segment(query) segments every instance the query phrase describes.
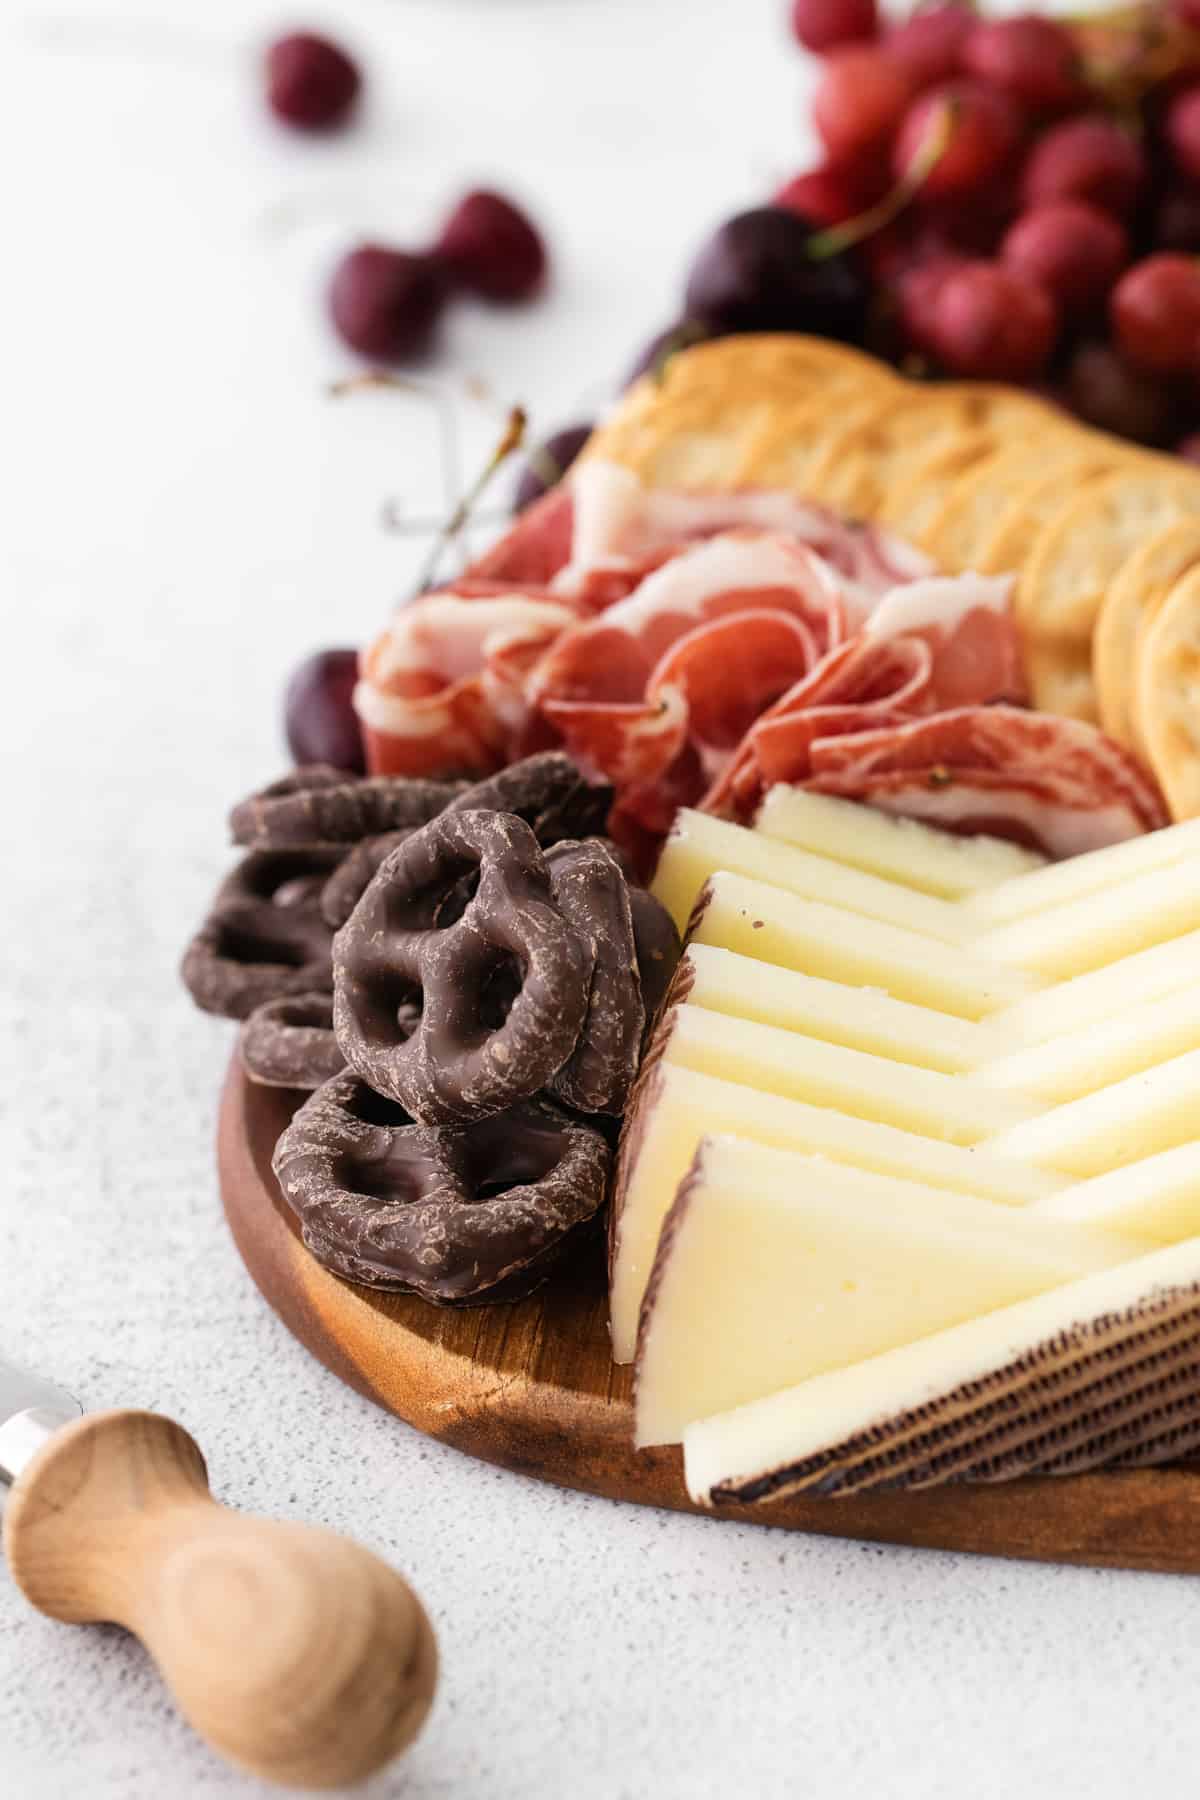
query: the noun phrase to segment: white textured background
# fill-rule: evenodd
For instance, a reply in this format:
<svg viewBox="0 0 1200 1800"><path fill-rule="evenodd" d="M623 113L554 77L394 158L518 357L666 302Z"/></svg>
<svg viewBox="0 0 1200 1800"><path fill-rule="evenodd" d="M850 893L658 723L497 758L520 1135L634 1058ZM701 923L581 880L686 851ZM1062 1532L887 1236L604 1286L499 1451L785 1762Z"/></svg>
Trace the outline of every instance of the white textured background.
<svg viewBox="0 0 1200 1800"><path fill-rule="evenodd" d="M275 708L283 671L311 645L362 638L383 615L417 554L378 529L379 502L393 492L417 509L439 502L433 414L395 398L330 404L321 385L347 366L323 328L317 298L328 258L362 229L416 238L459 185L484 176L529 196L545 220L559 261L553 299L523 314L455 313L438 373L459 397L473 372L548 426L599 402L641 338L667 320L689 248L726 209L760 196L799 160L800 63L782 40L779 0L354 0L324 13L366 57L373 93L362 125L340 142L309 144L268 128L256 109L248 55L288 9L227 0L74 7L4 0L0 8L0 437L8 463L0 493L0 763L4 779L0 946L0 1345L101 1405L132 1403L167 1409L196 1432L221 1495L258 1509L345 1528L407 1570L427 1599L442 1638L445 1678L432 1722L411 1757L373 1791L407 1800L697 1800L733 1794L1074 1799L1193 1792L1200 1749L1200 1605L1188 1581L1002 1564L818 1541L640 1511L541 1488L428 1443L338 1386L270 1316L239 1265L220 1218L210 1144L230 1030L193 1012L176 983L176 958L224 865L224 808L282 766ZM157 1800L266 1792L217 1765L174 1716L136 1646L117 1631L58 1627L27 1611L0 1572L0 1795L12 1800ZM486 443L491 415L462 401L464 441Z"/></svg>

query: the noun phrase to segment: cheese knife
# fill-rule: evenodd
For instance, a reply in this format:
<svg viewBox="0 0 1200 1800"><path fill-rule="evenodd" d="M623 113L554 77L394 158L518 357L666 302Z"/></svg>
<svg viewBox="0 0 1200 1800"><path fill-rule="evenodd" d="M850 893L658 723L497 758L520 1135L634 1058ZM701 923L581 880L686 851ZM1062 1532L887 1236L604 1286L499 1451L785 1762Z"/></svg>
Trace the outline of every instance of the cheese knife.
<svg viewBox="0 0 1200 1800"><path fill-rule="evenodd" d="M36 1609L70 1623L114 1621L136 1634L154 1658L184 1715L218 1752L260 1777L294 1786L329 1789L362 1780L407 1746L420 1728L432 1702L437 1670L436 1641L421 1602L400 1576L379 1558L331 1531L240 1515L213 1500L201 1451L183 1427L160 1415L130 1409L85 1415L70 1393L0 1361L0 1485L4 1550L16 1584Z"/></svg>

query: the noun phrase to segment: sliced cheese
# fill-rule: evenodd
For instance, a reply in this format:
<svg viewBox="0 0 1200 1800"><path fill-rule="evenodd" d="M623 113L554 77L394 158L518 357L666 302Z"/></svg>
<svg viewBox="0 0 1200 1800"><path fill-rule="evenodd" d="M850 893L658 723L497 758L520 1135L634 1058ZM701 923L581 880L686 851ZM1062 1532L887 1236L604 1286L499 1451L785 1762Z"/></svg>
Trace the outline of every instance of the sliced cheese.
<svg viewBox="0 0 1200 1800"><path fill-rule="evenodd" d="M972 1078L981 1085L1035 1095L1046 1101L1067 1101L1086 1095L1196 1047L1200 1040L1200 975L1177 991L1136 1004L1110 1018L982 1063Z"/></svg>
<svg viewBox="0 0 1200 1800"><path fill-rule="evenodd" d="M1143 1002L1165 997L1200 977L1200 929L1149 948L1059 984L1050 985L989 1017L987 1027L1014 1041L1031 1045L1107 1020Z"/></svg>
<svg viewBox="0 0 1200 1800"><path fill-rule="evenodd" d="M1071 1281L1146 1251L1146 1244L1017 1212L994 1203L887 1178L729 1137L705 1138L664 1223L642 1311L637 1350L636 1439L639 1446L678 1442L690 1423Z"/></svg>
<svg viewBox="0 0 1200 1800"><path fill-rule="evenodd" d="M697 897L710 875L720 869L748 877L865 918L880 920L951 943L975 927L953 903L916 892L904 885L775 840L704 813L684 808L677 816L662 851L651 890L671 914L681 932L685 930Z"/></svg>
<svg viewBox="0 0 1200 1800"><path fill-rule="evenodd" d="M1200 856L1200 820L1193 820L1137 836L1105 848L1046 865L1032 874L1020 874L971 895L969 909L982 920L1000 924L1074 901L1135 878Z"/></svg>
<svg viewBox="0 0 1200 1800"><path fill-rule="evenodd" d="M1133 1462L1165 1460L1200 1442L1200 1239L1192 1239L1006 1307L691 1425L683 1437L687 1490L697 1501L745 1501L802 1489L842 1493L1088 1468L1120 1455Z"/></svg>
<svg viewBox="0 0 1200 1800"><path fill-rule="evenodd" d="M971 1021L895 999L876 989L852 987L794 970L779 968L713 945L693 942L685 952L676 981L679 995L712 1012L753 1020L905 1063L949 1073L961 1073L993 1058L1008 1040L990 1030L990 1022Z"/></svg>
<svg viewBox="0 0 1200 1800"><path fill-rule="evenodd" d="M1045 866L1042 857L1003 840L979 836L961 837L921 822L891 816L869 806L780 784L770 789L757 816L755 828L760 833L949 901L1011 882Z"/></svg>
<svg viewBox="0 0 1200 1800"><path fill-rule="evenodd" d="M1042 1114L1045 1105L1022 1094L988 1088L968 1078L915 1067L750 1020L710 1012L686 1002L668 1010L649 1054L669 1063L866 1120L892 1125L911 1133L967 1146Z"/></svg>
<svg viewBox="0 0 1200 1800"><path fill-rule="evenodd" d="M714 944L760 960L853 985L881 988L894 997L970 1019L978 1019L1000 1007L1009 1005L1045 984L1039 975L889 924L863 918L735 874L719 872L711 877L699 899L691 928L693 941Z"/></svg>
<svg viewBox="0 0 1200 1800"><path fill-rule="evenodd" d="M982 932L974 940L974 951L1055 978L1069 977L1109 964L1115 960L1200 928L1200 857L1148 872L1084 897Z"/></svg>
<svg viewBox="0 0 1200 1800"><path fill-rule="evenodd" d="M967 1149L753 1089L675 1065L648 1061L626 1113L613 1201L613 1252L610 1293L613 1352L616 1362L632 1361L640 1305L665 1215L701 1138L710 1133L730 1133L781 1148L798 1150L904 1180L1021 1206L1065 1187L1064 1177L1025 1163L1006 1162L979 1148Z"/></svg>
<svg viewBox="0 0 1200 1800"><path fill-rule="evenodd" d="M1100 1175L1195 1138L1200 1120L1200 1049L1193 1050L1017 1125L989 1140L986 1148L994 1154L1028 1161L1083 1177Z"/></svg>
<svg viewBox="0 0 1200 1800"><path fill-rule="evenodd" d="M1034 1203L1028 1210L1045 1216L1135 1233L1167 1244L1200 1235L1200 1138L1192 1140L1116 1170L1083 1181Z"/></svg>

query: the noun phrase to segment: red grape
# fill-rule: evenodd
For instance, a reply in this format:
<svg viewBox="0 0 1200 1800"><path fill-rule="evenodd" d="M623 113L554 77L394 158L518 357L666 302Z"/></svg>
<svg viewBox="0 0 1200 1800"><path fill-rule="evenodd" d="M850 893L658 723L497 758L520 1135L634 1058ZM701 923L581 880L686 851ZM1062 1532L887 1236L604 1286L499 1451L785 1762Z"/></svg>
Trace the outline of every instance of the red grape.
<svg viewBox="0 0 1200 1800"><path fill-rule="evenodd" d="M968 73L1030 107L1042 111L1063 109L1080 103L1087 95L1074 42L1062 25L1033 12L1009 18L981 23L968 36L963 49L963 64Z"/></svg>
<svg viewBox="0 0 1200 1800"><path fill-rule="evenodd" d="M1200 369L1200 261L1174 252L1159 252L1130 268L1113 291L1110 308L1114 336L1127 356L1141 367L1168 374Z"/></svg>
<svg viewBox="0 0 1200 1800"><path fill-rule="evenodd" d="M1019 139L1020 114L1004 96L977 82L958 81L933 89L920 97L905 114L894 149L893 166L897 179L909 178L925 154L930 153L938 136L945 132L945 144L921 184L922 195L931 199L958 197L985 187L1001 174Z"/></svg>
<svg viewBox="0 0 1200 1800"><path fill-rule="evenodd" d="M1192 86L1181 91L1172 100L1167 111L1165 127L1167 140L1175 165L1186 176L1200 180L1200 86Z"/></svg>
<svg viewBox="0 0 1200 1800"><path fill-rule="evenodd" d="M1187 251L1200 251L1200 187L1183 186L1169 189L1160 200L1154 221L1153 242L1160 249Z"/></svg>
<svg viewBox="0 0 1200 1800"><path fill-rule="evenodd" d="M1114 217L1080 201L1066 200L1038 207L1020 217L1004 237L1001 253L1005 265L1040 283L1053 296L1066 316L1085 312L1108 293L1130 258L1130 244L1124 228Z"/></svg>
<svg viewBox="0 0 1200 1800"><path fill-rule="evenodd" d="M457 284L493 302L514 302L529 299L543 283L547 266L546 250L537 229L523 212L503 196L485 189L466 194L445 222L436 247L436 255Z"/></svg>
<svg viewBox="0 0 1200 1800"><path fill-rule="evenodd" d="M897 126L910 99L911 88L903 70L875 45L852 46L836 52L827 62L813 102L813 120L822 139L834 158L855 157L881 147Z"/></svg>
<svg viewBox="0 0 1200 1800"><path fill-rule="evenodd" d="M278 40L267 49L265 64L267 101L272 111L285 123L303 130L330 129L343 123L353 108L361 87L361 75L356 65L336 43L312 33L293 33Z"/></svg>
<svg viewBox="0 0 1200 1800"><path fill-rule="evenodd" d="M430 258L368 243L347 254L335 270L329 293L330 312L337 330L349 347L366 356L389 360L401 360L422 355L428 350L445 300L445 286L436 265Z"/></svg>
<svg viewBox="0 0 1200 1800"><path fill-rule="evenodd" d="M1050 128L1034 146L1024 169L1023 192L1027 207L1062 199L1081 199L1123 218L1132 211L1147 177L1147 161L1141 145L1127 130L1103 115L1083 115Z"/></svg>
<svg viewBox="0 0 1200 1800"><path fill-rule="evenodd" d="M881 197L877 163L873 166L825 163L795 176L781 187L772 198L771 205L797 214L809 221L824 226L839 224L855 216Z"/></svg>
<svg viewBox="0 0 1200 1800"><path fill-rule="evenodd" d="M945 4L917 12L888 31L884 40L889 56L903 68L914 88L922 88L948 81L961 70L964 45L976 26L976 16L972 7L965 4Z"/></svg>
<svg viewBox="0 0 1200 1800"><path fill-rule="evenodd" d="M1191 463L1200 464L1200 432L1192 432L1183 437L1174 447L1176 455Z"/></svg>
<svg viewBox="0 0 1200 1800"><path fill-rule="evenodd" d="M593 432L593 425L580 424L564 428L547 439L529 454L519 475L513 495L513 510L519 512L541 497L564 476Z"/></svg>
<svg viewBox="0 0 1200 1800"><path fill-rule="evenodd" d="M938 287L930 314L931 348L949 371L967 377L1019 381L1038 374L1049 358L1057 336L1058 314L1053 301L1040 286L1000 264L977 260L947 274Z"/></svg>
<svg viewBox="0 0 1200 1800"><path fill-rule="evenodd" d="M290 677L285 694L285 729L289 749L297 764L328 763L337 768L362 774L366 768L361 729L351 701L358 676L358 655L355 650L338 648L318 652L301 663Z"/></svg>
<svg viewBox="0 0 1200 1800"><path fill-rule="evenodd" d="M1111 344L1098 342L1081 344L1073 355L1065 376L1064 397L1071 410L1090 425L1148 445L1160 445L1171 436L1175 407L1168 383L1131 366Z"/></svg>
<svg viewBox="0 0 1200 1800"><path fill-rule="evenodd" d="M876 0L792 0L790 17L793 34L800 44L812 51L821 53L851 42L872 40L878 35L879 23Z"/></svg>
<svg viewBox="0 0 1200 1800"><path fill-rule="evenodd" d="M779 208L761 208L739 214L723 223L700 251L690 270L685 295L686 316L701 323L710 335L758 331L800 331L859 343L865 329L868 296L863 278L845 255L815 257L810 253L811 229L807 221Z"/></svg>

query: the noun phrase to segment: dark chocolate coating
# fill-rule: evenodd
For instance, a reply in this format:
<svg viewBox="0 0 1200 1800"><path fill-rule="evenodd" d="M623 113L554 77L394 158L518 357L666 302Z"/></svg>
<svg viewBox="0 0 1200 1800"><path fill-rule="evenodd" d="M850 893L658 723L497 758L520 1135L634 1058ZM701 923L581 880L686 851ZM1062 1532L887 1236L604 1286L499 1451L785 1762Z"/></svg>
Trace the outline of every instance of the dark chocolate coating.
<svg viewBox="0 0 1200 1800"><path fill-rule="evenodd" d="M332 1029L332 997L330 993L310 993L268 1001L257 1008L242 1025L239 1035L239 1049L243 1065L251 1079L261 1084L296 1089L315 1089L344 1069L345 1064Z"/></svg>
<svg viewBox="0 0 1200 1800"><path fill-rule="evenodd" d="M265 1001L312 992L328 992L332 986L331 932L320 913L320 893L342 852L340 846L317 846L304 849L256 850L245 856L217 890L209 916L186 950L180 972L198 1007L225 1016L243 1020Z"/></svg>
<svg viewBox="0 0 1200 1800"><path fill-rule="evenodd" d="M321 843L353 844L368 836L421 825L441 810L464 787L462 782L422 780L395 776L352 778L342 771L336 784L325 780L302 786L295 785L297 777L284 777L290 788L279 782L239 803L230 814L230 828L235 842L264 847L281 847Z"/></svg>
<svg viewBox="0 0 1200 1800"><path fill-rule="evenodd" d="M348 1066L379 1093L399 1102L414 1118L431 1125L487 1118L544 1089L572 1053L586 1015L594 958L590 943L563 915L553 898L548 867L530 827L511 814L445 810L389 854L334 942L335 1031ZM409 1032L401 1008L420 1005L420 1022Z"/></svg>
<svg viewBox="0 0 1200 1800"><path fill-rule="evenodd" d="M576 843L562 842L546 852L554 897L565 917L591 942L595 959L585 1022L574 1050L552 1081L549 1090L566 1104L585 1113L620 1113L637 1070L645 1020L636 956L629 890L620 867L602 842L595 838Z"/></svg>
<svg viewBox="0 0 1200 1800"><path fill-rule="evenodd" d="M538 1286L574 1231L598 1212L605 1198L611 1154L601 1135L541 1097L485 1120L457 1127L416 1125L401 1107L375 1093L349 1071L329 1081L306 1101L278 1142L272 1163L285 1199L298 1219L305 1244L322 1265L348 1280L374 1287L415 1292L438 1305L458 1305L515 1299Z"/></svg>
<svg viewBox="0 0 1200 1800"><path fill-rule="evenodd" d="M449 811L483 810L510 813L527 823L543 849L565 839L576 839L602 832L614 797L611 786L588 783L573 760L561 750L534 754L474 784L450 802Z"/></svg>
<svg viewBox="0 0 1200 1800"><path fill-rule="evenodd" d="M661 1007L682 952L682 942L673 920L662 904L646 889L629 882L629 895L636 952L647 1030L652 1024Z"/></svg>
<svg viewBox="0 0 1200 1800"><path fill-rule="evenodd" d="M376 872L388 855L410 836L414 826L366 838L349 850L327 881L322 893L321 904L323 916L332 929L336 930L346 923Z"/></svg>

